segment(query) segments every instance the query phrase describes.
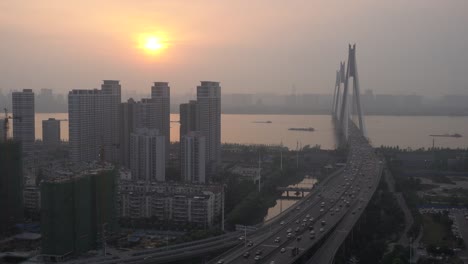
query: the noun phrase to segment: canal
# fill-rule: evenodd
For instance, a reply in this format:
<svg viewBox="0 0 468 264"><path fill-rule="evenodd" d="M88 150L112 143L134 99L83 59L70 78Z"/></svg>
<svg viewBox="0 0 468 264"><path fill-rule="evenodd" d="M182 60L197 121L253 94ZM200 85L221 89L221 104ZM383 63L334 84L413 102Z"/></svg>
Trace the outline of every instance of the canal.
<svg viewBox="0 0 468 264"><path fill-rule="evenodd" d="M296 193L290 192L289 194L290 198L287 198L287 193L283 191L282 196L282 197L277 200L275 205L269 208L267 214L264 219L264 221L266 221L276 216L299 201L299 198L303 195L300 193ZM317 183L317 179L313 177L308 176L304 176L306 177L300 182L296 184L290 185L287 187L294 187L311 188ZM305 192L304 195L308 194L308 192Z"/></svg>

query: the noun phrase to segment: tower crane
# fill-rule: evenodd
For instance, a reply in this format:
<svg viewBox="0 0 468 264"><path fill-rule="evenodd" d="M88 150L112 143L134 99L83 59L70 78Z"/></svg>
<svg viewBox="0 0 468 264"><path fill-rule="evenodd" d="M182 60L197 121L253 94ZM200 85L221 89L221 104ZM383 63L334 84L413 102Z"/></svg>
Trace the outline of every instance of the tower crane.
<svg viewBox="0 0 468 264"><path fill-rule="evenodd" d="M9 119L19 119L17 120L21 121L21 117L12 117L8 115L8 109L6 108L4 108L4 122L3 126L4 130L4 134L2 135L5 142L7 141L9 128Z"/></svg>

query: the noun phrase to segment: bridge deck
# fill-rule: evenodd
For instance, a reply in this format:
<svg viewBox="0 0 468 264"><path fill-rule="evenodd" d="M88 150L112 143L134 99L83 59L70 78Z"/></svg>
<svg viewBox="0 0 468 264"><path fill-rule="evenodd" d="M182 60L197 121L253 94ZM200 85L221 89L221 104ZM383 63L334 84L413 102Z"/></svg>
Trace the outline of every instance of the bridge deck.
<svg viewBox="0 0 468 264"><path fill-rule="evenodd" d="M326 253L324 258L329 258L335 254L346 234L343 228L350 230L362 211L374 192L380 178L381 168L380 162L376 156L373 149L360 133L354 125L350 126L348 163L343 174L331 180L318 198L311 201L303 208L289 212L290 217L286 223L272 230L268 236L261 239L251 238L256 242L252 247L239 249L223 256L223 263L269 263L273 261L277 263L294 263L304 258L311 249L325 245ZM310 238L309 228L313 228L315 233L314 238ZM257 251L259 251L260 260L254 260ZM298 252L293 255L293 248L298 248ZM322 244L318 244L321 238L326 239ZM292 233L292 238L287 239L288 233ZM306 215L314 217L312 221ZM249 252L248 256L244 257L245 252ZM278 236L280 241L275 241ZM284 247L285 253L281 252Z"/></svg>

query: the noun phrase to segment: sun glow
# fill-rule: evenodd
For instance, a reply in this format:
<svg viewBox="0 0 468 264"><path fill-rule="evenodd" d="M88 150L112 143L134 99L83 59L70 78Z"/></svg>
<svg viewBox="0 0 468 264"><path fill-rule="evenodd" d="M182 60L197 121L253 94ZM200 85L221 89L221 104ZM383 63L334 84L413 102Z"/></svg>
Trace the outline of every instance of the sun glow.
<svg viewBox="0 0 468 264"><path fill-rule="evenodd" d="M167 38L163 36L159 36L151 34L143 34L138 38L139 48L143 50L147 53L153 55L160 54L163 50L167 48L168 46Z"/></svg>
<svg viewBox="0 0 468 264"><path fill-rule="evenodd" d="M159 39L155 37L151 37L147 39L145 44L145 48L152 51L160 50L163 46L163 45Z"/></svg>

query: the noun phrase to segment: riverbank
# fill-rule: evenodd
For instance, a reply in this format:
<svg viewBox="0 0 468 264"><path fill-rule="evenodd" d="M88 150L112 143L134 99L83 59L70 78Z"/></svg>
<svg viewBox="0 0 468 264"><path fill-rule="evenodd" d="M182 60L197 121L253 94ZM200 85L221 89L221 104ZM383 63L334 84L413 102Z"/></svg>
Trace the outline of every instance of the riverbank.
<svg viewBox="0 0 468 264"><path fill-rule="evenodd" d="M299 153L299 163L295 151L283 152L283 170L280 169L279 152L273 159L269 167L264 168L265 173L262 176L262 183L261 190L258 192L258 186L252 182L242 181L235 175L227 175L226 209L226 217L228 225L232 226L236 224L249 225L254 225L263 222L270 208L276 205L282 195L282 191L278 191L276 187L284 187L300 183L308 175L319 181L335 170L326 168L326 165L334 164L337 162L342 162L343 156L342 152L335 150L308 149Z"/></svg>

